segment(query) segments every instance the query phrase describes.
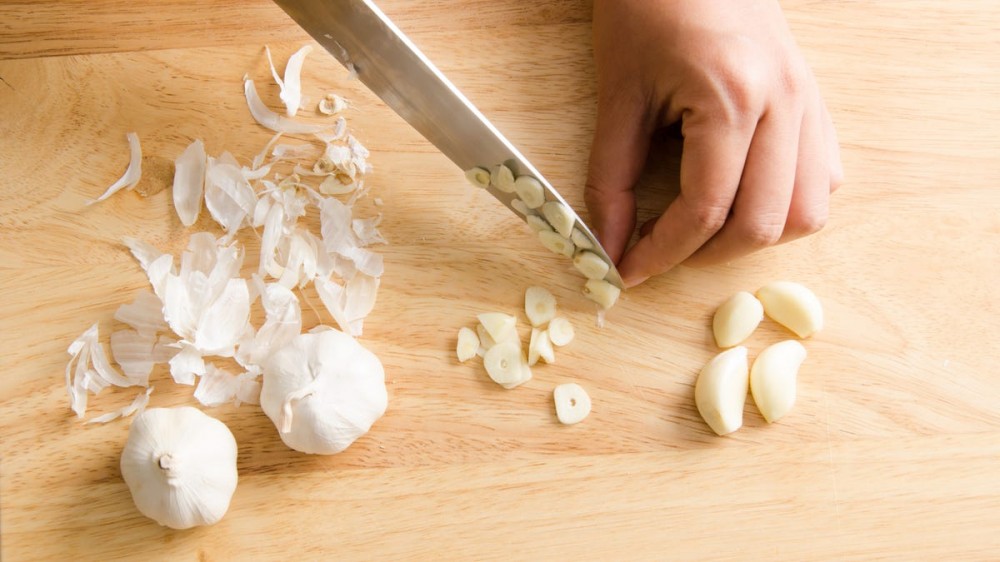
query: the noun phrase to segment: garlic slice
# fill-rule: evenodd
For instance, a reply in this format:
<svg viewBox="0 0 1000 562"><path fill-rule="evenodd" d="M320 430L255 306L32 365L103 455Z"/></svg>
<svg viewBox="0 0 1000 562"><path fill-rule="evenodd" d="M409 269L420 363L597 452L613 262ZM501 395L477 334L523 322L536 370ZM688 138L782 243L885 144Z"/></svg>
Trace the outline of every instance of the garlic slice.
<svg viewBox="0 0 1000 562"><path fill-rule="evenodd" d="M602 309L607 310L614 306L621 292L619 288L603 280L589 279L584 285L583 292L586 297L600 305Z"/></svg>
<svg viewBox="0 0 1000 562"><path fill-rule="evenodd" d="M490 174L490 184L499 191L506 193L515 193L515 178L510 168L503 164L499 164L493 168Z"/></svg>
<svg viewBox="0 0 1000 562"><path fill-rule="evenodd" d="M481 356L490 348L497 344L490 335L484 326L481 323L476 325L476 334L479 339L480 345L479 349L476 354Z"/></svg>
<svg viewBox="0 0 1000 562"><path fill-rule="evenodd" d="M717 345L722 348L732 347L746 340L755 330L763 318L764 312L762 304L749 292L741 291L732 296L718 308L713 318L713 332Z"/></svg>
<svg viewBox="0 0 1000 562"><path fill-rule="evenodd" d="M538 328L532 328L529 342L528 357L528 366L534 366L540 358L550 365L555 362L554 350L547 330L542 330Z"/></svg>
<svg viewBox="0 0 1000 562"><path fill-rule="evenodd" d="M244 93L251 114L259 124L275 132L294 134L317 133L329 130L331 125L321 124L312 124L299 122L280 115L269 109L259 97L257 93L252 79L246 78L244 82Z"/></svg>
<svg viewBox="0 0 1000 562"><path fill-rule="evenodd" d="M714 432L721 436L734 432L742 426L744 405L749 384L747 358L747 347L737 346L716 355L705 365L699 374L695 387L695 402L700 415Z"/></svg>
<svg viewBox="0 0 1000 562"><path fill-rule="evenodd" d="M527 225L534 231L538 233L545 231L549 232L553 232L553 229L543 217L532 214L528 214L526 210L525 216ZM515 200L523 205L524 203L519 200Z"/></svg>
<svg viewBox="0 0 1000 562"><path fill-rule="evenodd" d="M571 240L578 249L593 250L594 246L589 237L582 231L577 228L574 228L570 236Z"/></svg>
<svg viewBox="0 0 1000 562"><path fill-rule="evenodd" d="M753 398L762 415L768 423L773 423L787 414L794 405L796 397L797 376L800 367L807 355L805 348L796 340L787 340L772 345L764 349L754 361L750 374L750 387Z"/></svg>
<svg viewBox="0 0 1000 562"><path fill-rule="evenodd" d="M765 314L794 333L801 338L807 338L819 331L823 325L823 311L820 301L813 292L801 284L785 281L779 281L764 286L757 290L756 296L762 304Z"/></svg>
<svg viewBox="0 0 1000 562"><path fill-rule="evenodd" d="M572 234L575 221L574 215L572 210L561 202L555 201L551 201L543 204L541 207L543 215L556 232L566 238L570 238Z"/></svg>
<svg viewBox="0 0 1000 562"><path fill-rule="evenodd" d="M189 227L195 223L201 210L203 197L207 163L207 157L204 145L200 139L196 139L175 159L175 168L172 191L173 200L176 213L184 226Z"/></svg>
<svg viewBox="0 0 1000 562"><path fill-rule="evenodd" d="M465 171L465 176L469 183L476 187L484 189L488 188L490 184L490 171L480 167L476 167Z"/></svg>
<svg viewBox="0 0 1000 562"><path fill-rule="evenodd" d="M126 134L130 149L130 160L125 172L120 178L107 188L105 192L95 200L90 200L86 203L88 206L104 200L122 189L132 189L137 185L141 178L141 169L142 153L139 139L136 133L132 132Z"/></svg>
<svg viewBox="0 0 1000 562"><path fill-rule="evenodd" d="M579 423L589 416L592 406L590 397L584 389L576 383L563 383L554 388L553 395L557 417L561 424L570 425Z"/></svg>
<svg viewBox="0 0 1000 562"><path fill-rule="evenodd" d="M525 203L519 199L515 198L512 199L510 204L512 209L519 214L527 218L528 217L536 214L536 211L527 207ZM551 226L547 224L543 219L542 222L546 226L540 229L551 229Z"/></svg>
<svg viewBox="0 0 1000 562"><path fill-rule="evenodd" d="M538 231L538 236L543 246L555 253L568 257L573 257L576 248L570 240L553 231L547 230Z"/></svg>
<svg viewBox="0 0 1000 562"><path fill-rule="evenodd" d="M548 335L552 344L556 346L564 346L569 344L575 337L575 332L572 325L567 318L558 316L551 319L548 326Z"/></svg>
<svg viewBox="0 0 1000 562"><path fill-rule="evenodd" d="M457 347L456 352L459 362L464 362L477 355L477 352L480 346L480 339L474 331L467 327L463 327L458 331Z"/></svg>
<svg viewBox="0 0 1000 562"><path fill-rule="evenodd" d="M530 176L519 176L515 181L514 188L518 196L529 208L536 209L542 206L545 201L545 193L542 184L536 179Z"/></svg>
<svg viewBox="0 0 1000 562"><path fill-rule="evenodd" d="M526 289L525 294L525 311L527 316L533 327L538 327L543 326L551 320L556 314L556 300L552 293L542 287L533 286Z"/></svg>
<svg viewBox="0 0 1000 562"><path fill-rule="evenodd" d="M509 389L516 387L531 378L530 369L520 347L520 343L516 340L509 340L497 344L489 349L484 356L484 365L490 378L496 383Z"/></svg>
<svg viewBox="0 0 1000 562"><path fill-rule="evenodd" d="M576 252L573 258L573 264L575 268L587 278L599 280L604 278L607 274L610 268L609 264L596 253L586 250L582 250Z"/></svg>
<svg viewBox="0 0 1000 562"><path fill-rule="evenodd" d="M477 318L490 336L495 342L501 343L517 336L516 327L516 317L503 313L495 312L479 314Z"/></svg>

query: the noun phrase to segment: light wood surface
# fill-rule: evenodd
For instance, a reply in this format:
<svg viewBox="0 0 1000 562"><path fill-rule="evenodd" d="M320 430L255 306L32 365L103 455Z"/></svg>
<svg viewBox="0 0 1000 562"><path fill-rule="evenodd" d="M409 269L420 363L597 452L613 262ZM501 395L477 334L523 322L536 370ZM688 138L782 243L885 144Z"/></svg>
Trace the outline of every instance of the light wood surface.
<svg viewBox="0 0 1000 562"><path fill-rule="evenodd" d="M177 533L158 526L136 512L117 466L128 422L85 427L70 412L62 378L68 343L97 320L106 343L115 309L148 283L119 240L128 234L177 252L190 236L173 213L169 188L147 198L124 192L93 208L83 206L121 174L127 157L126 131L138 132L145 154L143 188L154 191L170 183L170 163L192 138L204 138L210 154L227 150L248 161L269 139L244 108L240 78L255 76L267 103L278 106L261 48L268 41L280 62L309 38L268 2L94 2L46 0L0 6L0 302L4 352L0 356L0 556L3 560L468 559L996 559L1000 554L1000 377L996 339L1000 323L1000 12L993 1L784 2L791 25L822 86L840 134L847 182L833 199L831 223L817 236L714 268L676 270L624 295L599 331L573 271L535 242L527 229L492 199L467 187L457 170L329 57L314 51L303 72L306 96L337 90L355 102L350 123L372 151L374 195L384 199L387 272L363 340L385 362L391 406L370 433L341 455L314 458L285 449L267 418L254 406L208 409L230 426L239 442L240 482L227 517L213 527ZM383 8L582 212L582 181L595 109L588 6L575 0L528 2L382 0ZM725 439L712 435L692 405L695 374L715 351L709 328L712 311L729 295L777 279L797 280L813 288L825 304L827 328L808 342L795 410L769 427L748 399L745 428ZM481 311L517 311L527 285L548 286L577 327L578 338L523 387L507 392L491 383L480 366L453 360L455 333ZM643 181L642 217L652 216L675 191L678 146L669 144ZM552 387L567 380L581 383L594 399L592 416L578 426L560 427L551 404ZM190 391L157 370L152 406L194 403ZM133 392L109 390L92 399L92 413L124 406ZM749 342L752 354L787 335L767 321ZM306 308L306 324L332 321ZM196 228L215 228L204 215Z"/></svg>

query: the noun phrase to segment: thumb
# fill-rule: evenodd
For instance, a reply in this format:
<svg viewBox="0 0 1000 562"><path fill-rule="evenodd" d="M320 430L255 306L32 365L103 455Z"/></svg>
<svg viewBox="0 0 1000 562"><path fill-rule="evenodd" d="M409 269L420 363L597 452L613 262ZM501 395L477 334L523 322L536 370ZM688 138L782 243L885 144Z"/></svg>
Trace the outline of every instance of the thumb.
<svg viewBox="0 0 1000 562"><path fill-rule="evenodd" d="M651 130L646 123L644 102L619 95L612 97L602 95L598 102L597 121L592 145L585 191L585 200L596 235L611 259L616 263L620 260L632 235L636 220L636 208L634 188L642 172L649 148Z"/></svg>

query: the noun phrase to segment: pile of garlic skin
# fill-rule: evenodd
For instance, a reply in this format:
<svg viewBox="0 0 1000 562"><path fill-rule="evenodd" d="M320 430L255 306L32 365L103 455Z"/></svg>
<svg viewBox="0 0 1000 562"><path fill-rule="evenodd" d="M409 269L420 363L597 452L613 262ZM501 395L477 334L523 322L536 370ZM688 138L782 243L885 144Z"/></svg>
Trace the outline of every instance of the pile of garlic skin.
<svg viewBox="0 0 1000 562"><path fill-rule="evenodd" d="M509 167L502 163L489 170L480 166L465 171L465 175L470 184L481 189L492 189L505 194L512 194L511 207L525 218L526 223L537 235L543 246L556 254L571 258L574 266L587 280L582 289L583 294L589 299L598 304L600 308L598 324L603 325L603 313L613 307L620 295L621 289L605 280L611 268L610 264L596 252L592 241L576 224L576 214L562 201L547 201L544 186L535 178L527 175L515 176Z"/></svg>
<svg viewBox="0 0 1000 562"><path fill-rule="evenodd" d="M575 337L573 326L566 317L557 315L557 302L551 292L542 287L532 286L525 291L525 313L532 327L526 353L523 348L517 329L517 317L501 312L491 312L478 315L479 322L474 330L467 327L460 328L457 339L456 354L459 362L465 362L477 356L482 357L487 374L494 382L507 389L512 389L532 379L531 368L541 360L548 364L555 363L555 347L567 346ZM578 423L589 415L591 408L591 401L585 390L576 383L566 383L556 387L553 394L558 420L566 425Z"/></svg>
<svg viewBox="0 0 1000 562"><path fill-rule="evenodd" d="M795 402L798 371L807 354L803 345L795 340L781 341L762 350L748 369L748 348L739 344L751 336L766 315L801 338L808 338L820 330L823 324L823 308L815 294L803 285L787 281L777 281L761 287L755 295L748 292L737 292L718 308L713 318L713 334L719 347L728 349L713 357L699 373L695 388L695 400L698 411L712 430L721 437L742 428L744 407L748 389L767 423L773 423L790 412Z"/></svg>
<svg viewBox="0 0 1000 562"><path fill-rule="evenodd" d="M253 81L244 76L244 93L252 117L276 133L247 167L229 153L209 156L201 139L193 141L176 159L172 195L177 216L185 226L193 226L204 207L221 229L221 235L205 232L192 233L185 251L176 257L134 237L123 241L148 277L151 287L117 309L114 318L128 327L111 333L111 355L121 372L111 364L101 344L96 323L70 345L65 379L71 407L79 419L85 416L88 396L110 386L143 388L129 405L87 421L105 422L137 412L122 459L122 472L139 510L164 525L179 529L215 523L225 513L236 484L236 442L222 423L194 408L145 409L153 388L148 381L155 365L165 363L175 384L194 386L194 398L205 407L258 402L289 447L311 454L339 453L370 429L388 406L384 372L380 360L355 339L362 335L364 319L372 311L384 266L382 256L369 247L386 243L378 228L382 215L355 219L352 208L369 193L364 181L371 169L366 148L348 132L342 112L348 106L342 97L330 93L317 104L325 122L307 123L293 119L302 104L300 73L309 45L291 55L282 80L271 63L271 69L286 107L286 117L270 110L259 98ZM339 330L321 324L304 333L299 295L310 283ZM129 132L130 162L124 175L88 206L140 182L142 154L138 136ZM249 231L261 241L257 266L248 278L241 277L246 253L237 236ZM251 311L258 298L266 316L258 328L251 322ZM310 211L318 215L319 229L314 233L305 217ZM213 357L239 367L240 373L226 371ZM298 142L279 143L282 135L294 135Z"/></svg>

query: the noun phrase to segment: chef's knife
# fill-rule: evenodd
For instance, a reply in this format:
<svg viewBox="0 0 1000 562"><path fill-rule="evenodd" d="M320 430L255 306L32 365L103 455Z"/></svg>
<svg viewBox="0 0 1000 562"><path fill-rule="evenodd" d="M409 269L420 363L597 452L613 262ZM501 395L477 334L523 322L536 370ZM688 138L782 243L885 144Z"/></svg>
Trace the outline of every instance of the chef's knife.
<svg viewBox="0 0 1000 562"><path fill-rule="evenodd" d="M572 212L576 227L591 243L595 252L611 266L605 280L619 287L623 286L619 273L591 231L544 177L423 54L371 0L275 0L281 7L320 44L390 107L464 171L478 166L488 170L503 162L516 176L529 175L538 180L544 188L546 201L560 201ZM506 193L489 186L489 192L509 208L516 194Z"/></svg>

